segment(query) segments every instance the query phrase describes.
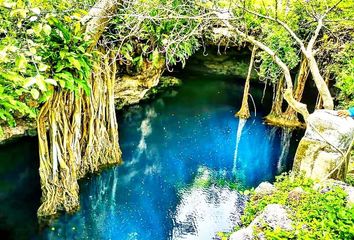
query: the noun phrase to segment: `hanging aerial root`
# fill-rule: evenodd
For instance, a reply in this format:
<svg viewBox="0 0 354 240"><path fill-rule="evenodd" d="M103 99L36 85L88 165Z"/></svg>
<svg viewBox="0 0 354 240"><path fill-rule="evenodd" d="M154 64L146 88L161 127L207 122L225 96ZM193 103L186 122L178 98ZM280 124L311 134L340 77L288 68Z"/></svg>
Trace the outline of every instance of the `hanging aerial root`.
<svg viewBox="0 0 354 240"><path fill-rule="evenodd" d="M250 113L249 109L248 100L250 84L251 75L254 63L256 51L257 51L257 47L255 46L253 46L251 58L250 62L247 76L244 89L242 104L240 109L235 115L240 118L244 119L248 119L250 117Z"/></svg>
<svg viewBox="0 0 354 240"><path fill-rule="evenodd" d="M118 140L118 127L114 103L114 86L117 67L112 52L102 57L102 61L95 63L89 83L91 87L92 93L88 96L83 93L77 94L63 90L56 91L50 100L46 102L39 113L38 122L38 131L40 162L40 174L42 194L42 204L38 211L38 217L52 216L60 211L72 212L77 210L79 206L79 188L77 180L89 173L98 171L102 166L121 163L121 153Z"/></svg>

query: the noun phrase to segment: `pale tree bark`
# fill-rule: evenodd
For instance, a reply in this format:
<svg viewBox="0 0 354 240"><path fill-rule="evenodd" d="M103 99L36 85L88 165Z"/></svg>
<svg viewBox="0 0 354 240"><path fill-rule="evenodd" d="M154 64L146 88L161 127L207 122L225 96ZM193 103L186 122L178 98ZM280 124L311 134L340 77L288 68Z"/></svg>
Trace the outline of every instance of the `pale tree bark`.
<svg viewBox="0 0 354 240"><path fill-rule="evenodd" d="M294 93L294 97L297 101L301 101L303 93L305 88L306 82L308 78L309 72L308 62L306 58L302 60L296 82L296 88ZM296 121L298 120L296 115L296 111L290 106L289 105L284 113L284 114L286 118Z"/></svg>
<svg viewBox="0 0 354 240"><path fill-rule="evenodd" d="M323 107L323 103L322 98L319 93L317 97L315 109L321 109ZM329 84L329 80L330 76L329 72L326 72L324 76L325 77L325 81L328 87Z"/></svg>
<svg viewBox="0 0 354 240"><path fill-rule="evenodd" d="M91 46L92 47L96 46L96 44L112 16L118 8L123 1L124 0L100 0L92 7L86 16L82 19L81 23L86 27L85 36L85 40L92 41Z"/></svg>
<svg viewBox="0 0 354 240"><path fill-rule="evenodd" d="M272 107L270 112L265 118L267 122L271 122L269 121L271 118L278 117L282 114L283 95L284 83L284 76L281 76L276 85L276 90L274 94L273 99Z"/></svg>
<svg viewBox="0 0 354 240"><path fill-rule="evenodd" d="M302 115L306 122L309 115L306 105L302 103L295 100L293 96L293 84L292 79L289 68L287 66L276 54L274 51L264 44L253 37L248 35L240 30L236 27L230 24L228 20L226 15L217 12L215 13L227 28L228 28L236 34L242 37L246 41L251 44L256 46L271 56L274 62L282 69L285 79L286 84L286 88L284 92L284 98L292 108L293 108Z"/></svg>
<svg viewBox="0 0 354 240"><path fill-rule="evenodd" d="M249 109L248 100L249 93L250 83L251 76L254 64L255 57L257 49L257 47L253 45L252 52L249 67L248 72L245 83L243 95L242 104L240 109L236 114L239 118L246 119L247 119L250 117L250 113Z"/></svg>
<svg viewBox="0 0 354 240"><path fill-rule="evenodd" d="M333 110L334 106L334 102L328 87L325 82L320 72L317 62L315 58L315 53L313 48L316 41L323 26L323 21L327 14L332 11L334 7L338 5L342 0L339 0L335 5L330 8L321 16L317 20L317 26L315 31L306 47L304 43L286 23L282 21L277 18L275 18L252 11L241 6L236 4L235 6L242 9L247 12L259 17L267 19L276 22L282 26L292 37L298 44L303 54L307 59L312 76L316 86L323 100L323 105L325 109Z"/></svg>

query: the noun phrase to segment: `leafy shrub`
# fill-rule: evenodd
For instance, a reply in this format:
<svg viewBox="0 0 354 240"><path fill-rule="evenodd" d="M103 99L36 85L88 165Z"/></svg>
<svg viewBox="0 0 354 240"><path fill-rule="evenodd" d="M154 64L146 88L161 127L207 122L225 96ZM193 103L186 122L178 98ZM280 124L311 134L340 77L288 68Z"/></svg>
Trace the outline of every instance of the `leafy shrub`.
<svg viewBox="0 0 354 240"><path fill-rule="evenodd" d="M90 92L90 88L86 82L90 74L90 66L91 56L85 52L90 44L84 41L79 19L84 12L80 11L72 13L70 15L49 13L38 7L32 7L36 4L29 1L0 1L0 115L1 123L8 123L11 127L16 125L15 119L23 117L35 118L40 103L46 101L51 95L55 88L61 88L76 92L82 88L88 95Z"/></svg>
<svg viewBox="0 0 354 240"><path fill-rule="evenodd" d="M247 205L245 211L242 221L244 225L248 225L268 204L280 204L289 209L289 216L293 223L294 231L286 231L279 229L273 230L267 227L261 230L265 235L267 239L354 239L354 206L347 206L346 196L348 195L339 187L334 187L327 192L321 193L314 189L314 182L304 177L293 177L286 175L279 176L274 186L278 189L274 194L265 196L261 198L253 193L250 201ZM301 187L304 191L300 199L293 199L289 198L289 194L295 187Z"/></svg>

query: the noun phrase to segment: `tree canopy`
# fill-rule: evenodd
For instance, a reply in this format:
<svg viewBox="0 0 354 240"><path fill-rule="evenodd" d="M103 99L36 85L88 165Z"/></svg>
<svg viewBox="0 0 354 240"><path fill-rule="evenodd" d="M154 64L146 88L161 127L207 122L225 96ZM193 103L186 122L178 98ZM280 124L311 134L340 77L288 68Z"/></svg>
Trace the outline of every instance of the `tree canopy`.
<svg viewBox="0 0 354 240"><path fill-rule="evenodd" d="M214 13L229 11L233 14L231 23L247 35L263 43L273 51L291 71L299 66L303 54L298 39L305 45L312 44L314 56L317 60L320 74L326 78L338 103L343 106L353 105L354 76L353 23L354 7L352 1L346 0L275 1L271 0L225 0L215 1L155 0L151 1L137 0L130 0L120 3L116 13L109 17L109 23L100 39L100 44L117 50L117 60L130 71L138 71L144 60L151 61L155 64L160 60L164 60L168 69L180 62L184 65L187 58L202 46L205 47L211 40L207 38L212 32L212 28L223 25ZM91 70L93 54L87 51L90 43L83 39L84 27L81 22L82 17L86 15L88 9L93 5L93 1L75 1L1 0L0 5L0 117L2 124L7 123L14 127L16 123L15 119L24 117L35 118L38 109L56 89L66 89L77 92L82 87L88 95L91 89L86 80ZM258 51L257 69L261 80L277 83L284 71L274 61L273 57L264 51ZM248 44L243 37L236 34L229 40L234 45L243 46ZM313 43L310 40L323 16L323 25Z"/></svg>

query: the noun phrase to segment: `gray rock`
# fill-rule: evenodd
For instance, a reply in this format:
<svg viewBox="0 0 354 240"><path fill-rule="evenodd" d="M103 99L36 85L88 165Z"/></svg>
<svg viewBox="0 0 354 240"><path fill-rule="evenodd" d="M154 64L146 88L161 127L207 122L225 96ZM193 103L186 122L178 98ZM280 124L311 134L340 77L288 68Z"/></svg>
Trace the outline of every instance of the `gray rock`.
<svg viewBox="0 0 354 240"><path fill-rule="evenodd" d="M258 195L269 195L274 193L276 189L273 184L272 184L268 182L263 182L255 189L255 193Z"/></svg>
<svg viewBox="0 0 354 240"><path fill-rule="evenodd" d="M244 80L247 76L249 65L249 52L240 53L234 49L228 49L225 55L224 50L219 55L217 49L212 48L207 51L208 58L205 58L205 54L204 56L203 53L196 53L193 57L188 60L189 63L186 67L187 69L207 75L211 74L222 75L231 75ZM251 80L258 80L258 76L256 71L252 71L251 76Z"/></svg>
<svg viewBox="0 0 354 240"><path fill-rule="evenodd" d="M305 135L300 142L295 157L293 171L296 173L304 172L307 177L321 180L329 176L330 178L344 179L346 174L346 166L347 162L330 175L331 172L343 161L343 157L342 153L346 153L348 149L351 145L354 137L354 120L350 118L344 118L338 117L336 111L318 110L309 116L307 129Z"/></svg>
<svg viewBox="0 0 354 240"><path fill-rule="evenodd" d="M232 240L251 240L255 239L255 237L253 233L253 229L248 227L246 228L240 229L240 230L232 234L229 239Z"/></svg>
<svg viewBox="0 0 354 240"><path fill-rule="evenodd" d="M284 230L289 230L287 231L293 230L292 221L288 217L286 210L282 205L276 204L269 204L260 215L255 218L248 227L242 229L234 233L230 236L230 240L247 240L256 239L256 236L254 235L253 230L255 228L261 228L267 226L271 227L273 229L280 228ZM257 239L264 239L266 238L261 234L257 236Z"/></svg>
<svg viewBox="0 0 354 240"><path fill-rule="evenodd" d="M296 201L294 202L301 200L303 196L305 193L305 192L301 187L297 187L295 188L291 191L289 192L288 196L288 200L291 201Z"/></svg>

